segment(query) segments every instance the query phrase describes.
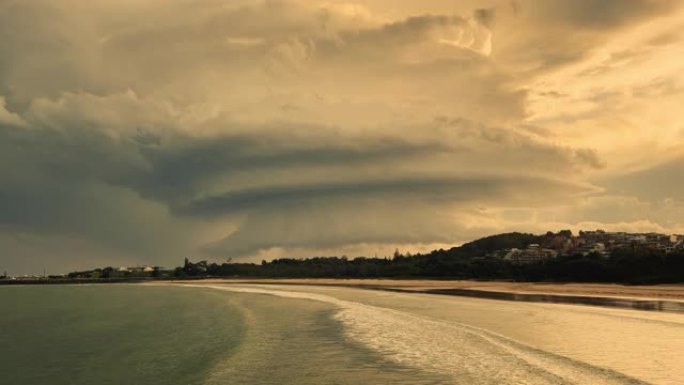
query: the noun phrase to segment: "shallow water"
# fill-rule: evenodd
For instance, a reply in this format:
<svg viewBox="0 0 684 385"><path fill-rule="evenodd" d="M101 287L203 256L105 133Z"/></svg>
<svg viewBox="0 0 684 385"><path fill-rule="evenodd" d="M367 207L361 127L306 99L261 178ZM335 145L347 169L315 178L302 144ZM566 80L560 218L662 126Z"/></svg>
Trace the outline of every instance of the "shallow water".
<svg viewBox="0 0 684 385"><path fill-rule="evenodd" d="M529 293L517 293L471 289L425 289L426 293L490 299L530 302L566 304L574 304L639 310L684 313L684 302L680 301L652 300L612 297L583 296L577 295L564 295ZM395 288L386 288L385 291L406 292L416 292L410 290Z"/></svg>
<svg viewBox="0 0 684 385"><path fill-rule="evenodd" d="M245 329L239 309L225 300L226 295L215 291L196 292L170 287L98 286L48 286L4 287L0 289L0 303L4 312L0 320L1 341L0 348L0 384L201 384L209 368L220 358L231 354L242 341Z"/></svg>
<svg viewBox="0 0 684 385"><path fill-rule="evenodd" d="M113 285L90 286L41 286L0 288L0 303L6 312L0 319L0 383L29 385L38 384L165 384L169 385L208 384L285 384L448 384L448 377L405 366L385 359L378 353L362 345L347 341L344 336L341 322L334 318L336 306L321 301L287 300L274 296L234 293L203 288L186 288L169 286Z"/></svg>
<svg viewBox="0 0 684 385"><path fill-rule="evenodd" d="M684 365L680 355L684 350L684 318L682 314L660 313L569 305L526 303L418 294L392 293L343 288L261 286L217 287L217 289L267 293L284 297L308 298L333 304L340 309L336 316L343 323L347 337L383 354L385 358L404 365L449 376L452 384L623 384L627 383L684 384Z"/></svg>
<svg viewBox="0 0 684 385"><path fill-rule="evenodd" d="M193 287L127 285L0 287L0 302L5 313L0 319L0 384L257 384L607 384L683 384L684 370L679 354L684 351L684 315L568 305L525 303L420 294L393 293L345 288L263 285L220 285Z"/></svg>

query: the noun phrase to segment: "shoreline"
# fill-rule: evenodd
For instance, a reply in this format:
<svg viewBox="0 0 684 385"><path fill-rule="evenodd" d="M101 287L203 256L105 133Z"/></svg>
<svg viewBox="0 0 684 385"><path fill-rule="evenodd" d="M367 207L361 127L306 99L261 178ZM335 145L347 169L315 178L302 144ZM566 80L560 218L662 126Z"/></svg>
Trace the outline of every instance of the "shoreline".
<svg viewBox="0 0 684 385"><path fill-rule="evenodd" d="M399 289L418 292L432 290L448 290L459 289L480 291L503 292L518 294L549 294L585 296L591 297L600 296L619 298L665 300L684 301L684 284L627 285L615 283L541 282L487 281L467 280L404 279L382 278L249 278L227 277L210 277L206 278L173 278L159 279L143 278L121 279L70 279L0 280L0 286L31 285L89 284L162 283L214 283L266 284L333 286L378 289Z"/></svg>
<svg viewBox="0 0 684 385"><path fill-rule="evenodd" d="M684 284L664 284L647 286L597 283L546 283L495 281L408 279L364 279L300 278L220 278L183 279L79 280L12 281L4 283L8 286L22 286L66 284L76 285L87 284L187 284L200 285L223 284L294 285L328 287L342 287L403 293L457 296L493 300L563 304L608 307L648 311L658 311L684 313Z"/></svg>
<svg viewBox="0 0 684 385"><path fill-rule="evenodd" d="M391 279L356 279L306 278L302 279L292 278L280 278L276 279L264 278L208 278L200 280L168 280L159 282L181 283L186 282L214 284L219 283L305 285L348 287L375 289L399 289L403 291L420 292L439 290L466 290L496 292L505 292L515 294L532 294L567 295L593 297L604 297L628 299L644 299L684 301L684 284L638 285L605 284L601 283L549 283L490 281L409 279L405 280Z"/></svg>
<svg viewBox="0 0 684 385"><path fill-rule="evenodd" d="M678 313L684 313L684 285L632 286L605 284L514 283L510 282L450 281L418 280L408 280L312 279L208 279L200 281L192 281L193 284L241 284L341 287L402 293L456 296L482 299L591 306L647 311ZM168 282L176 284L188 283L188 281L177 280Z"/></svg>

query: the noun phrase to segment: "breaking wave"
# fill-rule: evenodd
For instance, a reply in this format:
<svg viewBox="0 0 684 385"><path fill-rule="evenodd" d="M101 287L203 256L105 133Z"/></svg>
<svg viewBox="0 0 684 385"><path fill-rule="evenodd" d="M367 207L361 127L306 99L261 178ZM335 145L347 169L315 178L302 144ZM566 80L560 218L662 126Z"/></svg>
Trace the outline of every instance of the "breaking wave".
<svg viewBox="0 0 684 385"><path fill-rule="evenodd" d="M456 384L482 385L487 384L592 384L596 385L621 384L646 384L641 381L612 370L600 368L526 345L502 335L477 327L460 323L433 319L407 312L338 299L327 295L286 290L228 286L200 286L232 292L275 295L280 297L320 301L334 305L338 310L335 316L343 325L347 337L354 341L382 354L385 358L406 366L450 376Z"/></svg>

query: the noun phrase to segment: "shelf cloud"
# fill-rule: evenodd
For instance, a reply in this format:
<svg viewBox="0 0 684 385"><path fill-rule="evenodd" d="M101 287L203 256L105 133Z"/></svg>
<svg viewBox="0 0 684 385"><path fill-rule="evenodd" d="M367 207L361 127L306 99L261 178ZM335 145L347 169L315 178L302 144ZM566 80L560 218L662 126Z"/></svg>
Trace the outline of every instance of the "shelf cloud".
<svg viewBox="0 0 684 385"><path fill-rule="evenodd" d="M678 192L684 127L676 114L684 98L683 34L684 10L678 1L520 1L470 0L457 3L435 0L400 5L382 0L338 2L286 0L241 1L69 1L0 1L0 251L0 268L27 274L36 265L58 273L89 265L140 263L174 266L185 257L252 261L284 256L303 257L322 253L388 255L396 248L417 251L457 244L492 232L576 229L588 226L637 231L682 232L683 197Z"/></svg>

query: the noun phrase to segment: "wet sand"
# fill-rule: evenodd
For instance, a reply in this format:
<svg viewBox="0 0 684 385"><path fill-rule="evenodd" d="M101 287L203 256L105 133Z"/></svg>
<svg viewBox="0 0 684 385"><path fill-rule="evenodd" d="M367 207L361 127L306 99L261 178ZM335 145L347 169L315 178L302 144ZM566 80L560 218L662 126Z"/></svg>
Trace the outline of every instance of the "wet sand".
<svg viewBox="0 0 684 385"><path fill-rule="evenodd" d="M194 282L211 284L220 283L243 283L306 285L353 287L361 288L390 290L397 289L402 291L429 292L443 292L463 290L510 293L515 294L540 294L585 297L606 297L619 299L654 300L684 302L684 284L653 285L645 286L610 284L578 283L529 283L494 281L440 280L407 280L385 279L208 279Z"/></svg>

